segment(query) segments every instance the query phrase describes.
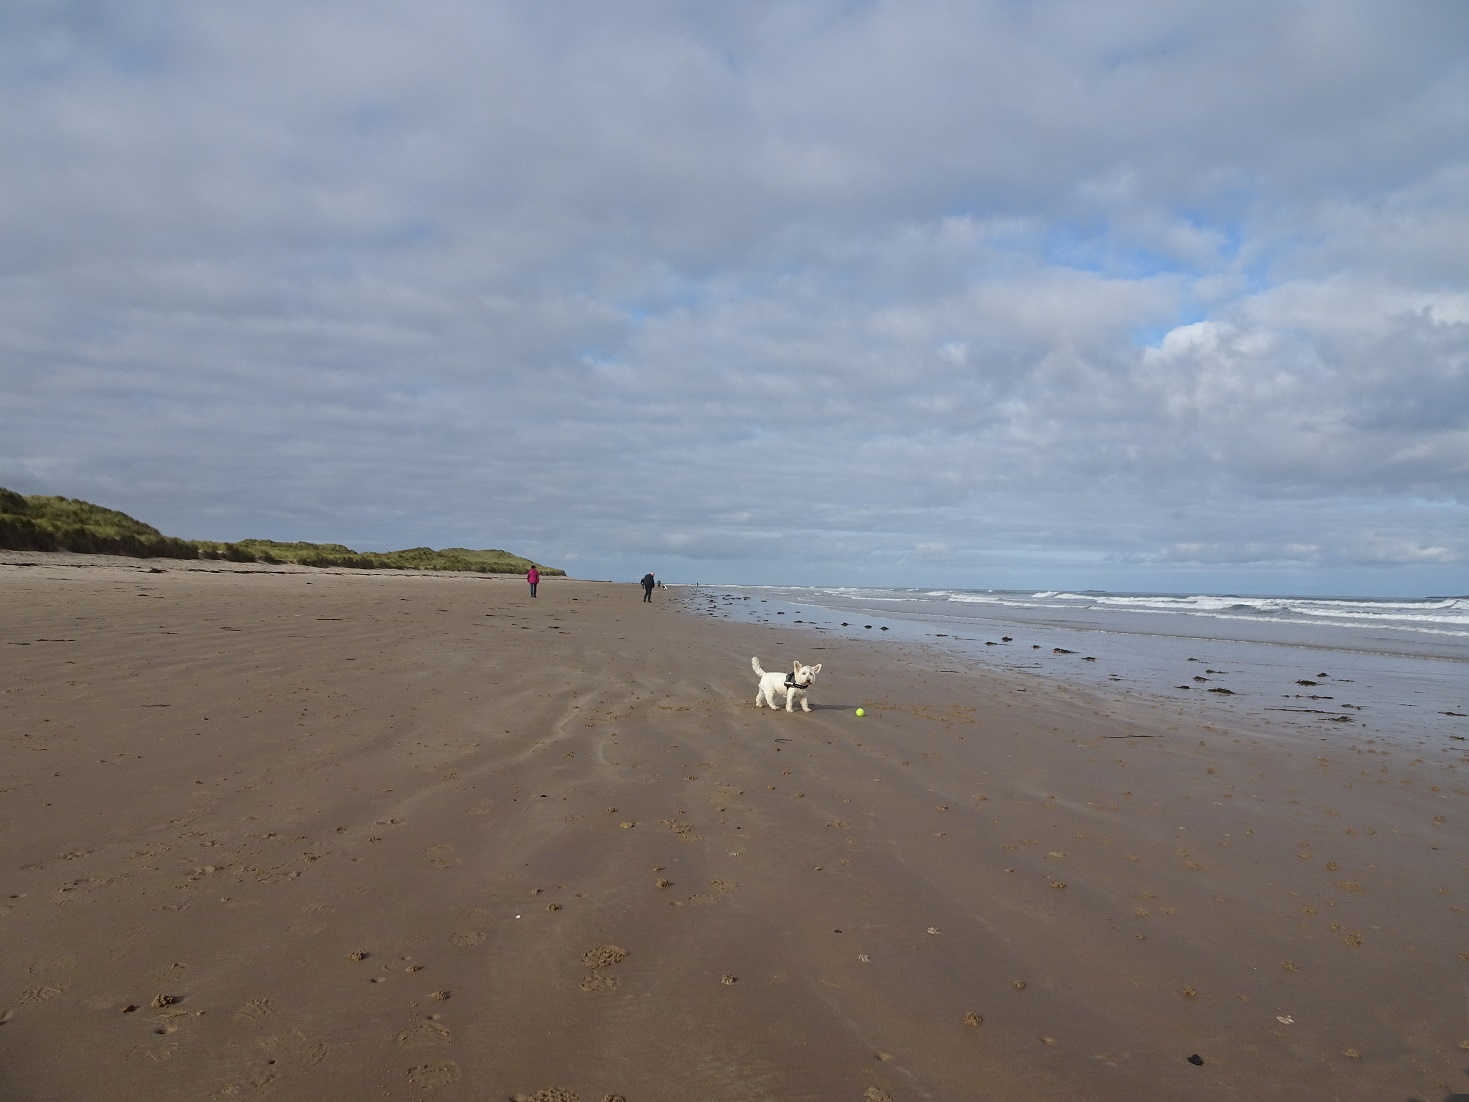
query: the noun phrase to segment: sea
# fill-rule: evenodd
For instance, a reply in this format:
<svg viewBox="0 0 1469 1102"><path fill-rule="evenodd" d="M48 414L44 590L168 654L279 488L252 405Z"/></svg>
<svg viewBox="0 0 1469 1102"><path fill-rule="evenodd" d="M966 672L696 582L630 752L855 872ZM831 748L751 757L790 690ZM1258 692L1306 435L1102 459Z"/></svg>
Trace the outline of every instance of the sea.
<svg viewBox="0 0 1469 1102"><path fill-rule="evenodd" d="M1382 598L951 588L800 587L701 585L668 587L690 611L703 615L900 644L919 644L967 663L1043 682L1050 679L1164 700L1189 701L1224 718L1260 720L1255 726L1315 733L1324 739L1351 731L1465 759L1469 746L1469 597Z"/></svg>

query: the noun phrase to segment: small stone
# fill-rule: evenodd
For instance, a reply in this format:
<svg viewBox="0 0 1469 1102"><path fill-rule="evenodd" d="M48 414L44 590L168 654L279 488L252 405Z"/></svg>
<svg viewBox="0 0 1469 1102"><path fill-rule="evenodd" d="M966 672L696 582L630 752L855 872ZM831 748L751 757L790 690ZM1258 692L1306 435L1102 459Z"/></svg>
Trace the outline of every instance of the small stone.
<svg viewBox="0 0 1469 1102"><path fill-rule="evenodd" d="M1187 1061L1194 1066L1203 1066L1204 1061L1200 1054L1195 1053L1187 1057Z"/></svg>
<svg viewBox="0 0 1469 1102"><path fill-rule="evenodd" d="M152 1000L150 1005L157 1010L174 1004L179 1002L179 996L168 994L156 994Z"/></svg>
<svg viewBox="0 0 1469 1102"><path fill-rule="evenodd" d="M975 1027L982 1025L983 1021L983 1017L975 1012L971 1010L964 1015L963 1021L966 1026Z"/></svg>

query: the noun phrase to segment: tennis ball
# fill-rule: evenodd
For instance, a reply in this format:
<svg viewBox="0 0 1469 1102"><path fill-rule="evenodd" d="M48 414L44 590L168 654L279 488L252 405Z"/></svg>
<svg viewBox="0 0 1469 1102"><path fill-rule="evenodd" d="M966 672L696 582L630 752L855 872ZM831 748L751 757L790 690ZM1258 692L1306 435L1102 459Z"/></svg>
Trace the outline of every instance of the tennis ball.
<svg viewBox="0 0 1469 1102"><path fill-rule="evenodd" d="M862 707L857 708L855 713L857 717L863 717L866 713Z"/></svg>

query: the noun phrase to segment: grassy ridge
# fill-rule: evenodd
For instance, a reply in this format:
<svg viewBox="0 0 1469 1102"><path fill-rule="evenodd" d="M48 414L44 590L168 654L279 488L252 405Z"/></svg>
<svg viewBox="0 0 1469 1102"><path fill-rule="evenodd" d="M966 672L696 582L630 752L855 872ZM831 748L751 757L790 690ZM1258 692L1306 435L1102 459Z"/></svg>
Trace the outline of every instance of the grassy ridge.
<svg viewBox="0 0 1469 1102"><path fill-rule="evenodd" d="M198 549L188 541L165 536L155 528L120 512L79 500L38 495L25 497L0 486L0 548L28 550L115 554L145 557L198 558Z"/></svg>
<svg viewBox="0 0 1469 1102"><path fill-rule="evenodd" d="M0 486L0 548L189 559L209 559L340 568L442 570L488 573L525 573L533 561L503 550L435 549L420 547L388 552L359 552L345 545L250 539L233 542L186 540L166 536L153 527L120 512L80 500L40 495L23 496ZM540 566L543 575L565 575L562 569Z"/></svg>

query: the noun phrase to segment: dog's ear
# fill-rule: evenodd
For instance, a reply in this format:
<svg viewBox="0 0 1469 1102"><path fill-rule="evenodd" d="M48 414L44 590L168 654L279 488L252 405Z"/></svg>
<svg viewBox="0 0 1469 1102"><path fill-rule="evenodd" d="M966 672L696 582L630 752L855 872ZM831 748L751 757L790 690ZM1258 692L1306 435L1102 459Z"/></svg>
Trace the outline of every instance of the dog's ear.
<svg viewBox="0 0 1469 1102"><path fill-rule="evenodd" d="M793 672L799 672L801 665L798 659L793 662Z"/></svg>
<svg viewBox="0 0 1469 1102"><path fill-rule="evenodd" d="M811 668L812 675L819 674L823 666L819 663Z"/></svg>

